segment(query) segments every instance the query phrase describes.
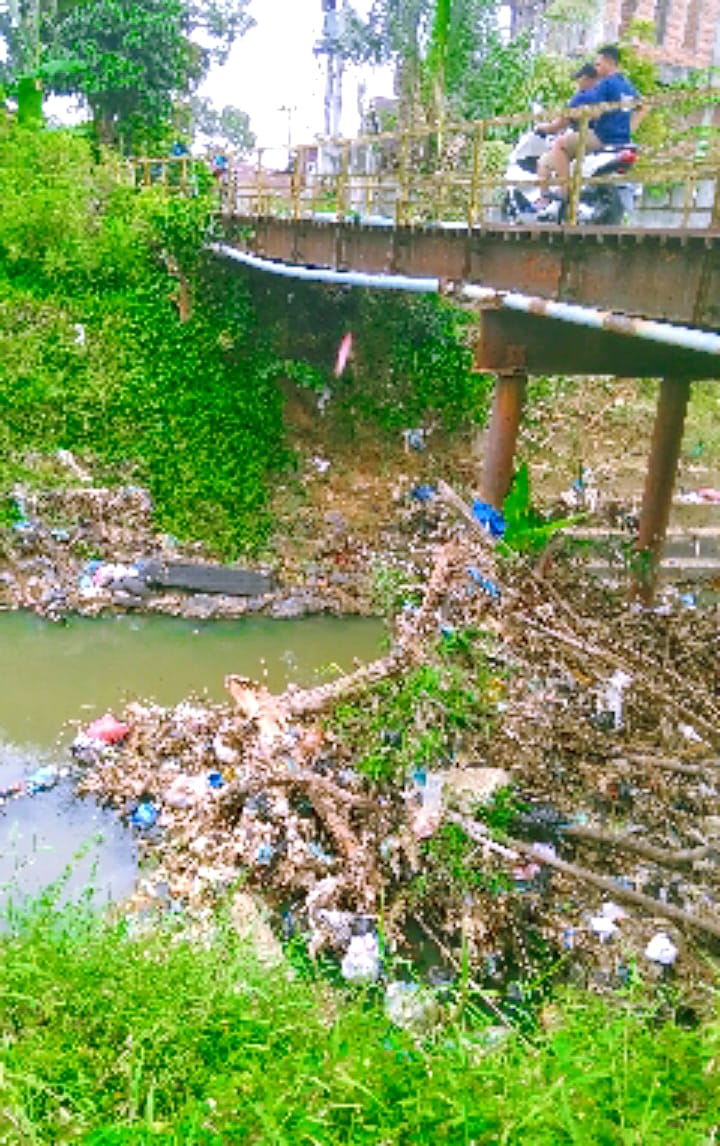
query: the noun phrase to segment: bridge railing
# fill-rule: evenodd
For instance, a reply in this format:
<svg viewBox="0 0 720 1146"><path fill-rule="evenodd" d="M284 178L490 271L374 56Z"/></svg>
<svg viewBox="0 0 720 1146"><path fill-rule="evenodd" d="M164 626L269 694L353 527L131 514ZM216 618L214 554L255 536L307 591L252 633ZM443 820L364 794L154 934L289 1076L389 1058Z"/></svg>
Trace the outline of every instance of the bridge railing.
<svg viewBox="0 0 720 1146"><path fill-rule="evenodd" d="M511 184L505 172L514 141L538 118L531 112L471 122L420 123L350 139L320 139L292 150L260 148L252 163L229 154L213 169L222 213L244 217L284 217L297 220L317 218L366 221L381 225L438 224L472 227L504 222ZM580 161L576 162L563 189L568 199L567 224L577 224L582 188L631 184L635 193L627 207L632 225L713 229L720 227L720 89L711 87L679 91L625 105L600 105L543 113L544 120L560 115L574 121L579 134L579 160L586 152L591 121L603 110L641 106L645 117L640 133L638 161L624 174L582 180ZM195 161L185 157L129 160L132 181L139 187L160 183L186 193L193 191ZM540 185L537 175L528 170L514 185L524 189Z"/></svg>

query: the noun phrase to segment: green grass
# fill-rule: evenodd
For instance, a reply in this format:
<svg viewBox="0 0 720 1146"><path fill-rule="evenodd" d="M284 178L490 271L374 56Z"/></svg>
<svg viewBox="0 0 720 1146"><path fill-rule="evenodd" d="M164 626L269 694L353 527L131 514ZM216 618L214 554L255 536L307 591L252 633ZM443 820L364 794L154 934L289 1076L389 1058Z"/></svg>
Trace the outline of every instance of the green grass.
<svg viewBox="0 0 720 1146"><path fill-rule="evenodd" d="M85 1143L89 1146L252 1143L297 1145L318 1143L409 1144L431 1143L584 1144L711 1144L720 1120L720 1023L712 1021L691 1031L658 1020L622 998L609 1005L593 998L566 1000L559 1025L528 1043L512 1037L496 1045L454 1018L424 1046L390 1025L373 997L346 993L282 969L262 970L236 940L221 931L212 945L193 944L167 929L133 939L122 925L108 926L75 908L60 914L42 906L16 921L0 942L0 1143Z"/></svg>

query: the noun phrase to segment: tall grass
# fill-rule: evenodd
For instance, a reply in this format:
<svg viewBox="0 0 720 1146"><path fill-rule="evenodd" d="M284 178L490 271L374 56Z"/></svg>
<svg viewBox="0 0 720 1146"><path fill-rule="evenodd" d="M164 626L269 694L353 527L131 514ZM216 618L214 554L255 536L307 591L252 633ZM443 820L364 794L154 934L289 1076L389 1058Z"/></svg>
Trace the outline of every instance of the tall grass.
<svg viewBox="0 0 720 1146"><path fill-rule="evenodd" d="M552 1146L565 1143L697 1146L714 1142L720 1122L720 1022L689 1030L658 1019L623 999L612 1005L590 998L567 998L557 1022L530 1042L511 1036L498 1042L456 1014L426 1043L392 1026L371 994L348 994L293 972L287 964L271 970L260 966L231 933L220 928L211 943L192 942L181 932L162 927L134 937L123 924L105 924L77 907L58 914L47 904L15 919L0 941L0 1143L214 1146L237 1143L279 1144L352 1143L373 1144L497 1143Z"/></svg>

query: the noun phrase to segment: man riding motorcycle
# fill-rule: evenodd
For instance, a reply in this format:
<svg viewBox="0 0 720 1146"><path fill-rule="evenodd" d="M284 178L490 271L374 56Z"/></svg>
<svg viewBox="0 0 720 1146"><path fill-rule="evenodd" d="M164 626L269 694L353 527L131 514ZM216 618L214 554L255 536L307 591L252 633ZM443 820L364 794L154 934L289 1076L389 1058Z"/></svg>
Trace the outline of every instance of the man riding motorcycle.
<svg viewBox="0 0 720 1146"><path fill-rule="evenodd" d="M586 90L577 91L570 104L575 107L603 103L617 103L638 98L638 92L619 69L619 52L617 46L609 45L599 49L594 66L598 81ZM569 178L570 162L576 157L580 138L578 129L573 128L564 132L556 138L543 162L538 165L541 178L542 197L537 206L541 210L548 205L547 194L551 170L555 171L561 187L561 196L566 197ZM589 127L586 138L586 152L594 152L611 147L621 147L630 143L632 109L617 108L603 113Z"/></svg>

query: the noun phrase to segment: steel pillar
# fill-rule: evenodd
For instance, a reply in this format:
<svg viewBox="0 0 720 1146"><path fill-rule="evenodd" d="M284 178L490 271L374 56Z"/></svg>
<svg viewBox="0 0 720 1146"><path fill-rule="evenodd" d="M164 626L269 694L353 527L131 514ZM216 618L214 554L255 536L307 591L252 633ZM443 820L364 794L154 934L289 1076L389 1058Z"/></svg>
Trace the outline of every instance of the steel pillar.
<svg viewBox="0 0 720 1146"><path fill-rule="evenodd" d="M505 497L510 488L514 470L514 458L528 375L523 371L514 371L509 373L498 374L494 395L490 424L487 433L482 487L484 499L498 510L502 510Z"/></svg>
<svg viewBox="0 0 720 1146"><path fill-rule="evenodd" d="M652 601L670 513L672 496L683 433L685 417L690 390L690 382L685 379L664 378L661 382L648 467L645 484L637 544L637 563L634 581L634 593L647 603Z"/></svg>

